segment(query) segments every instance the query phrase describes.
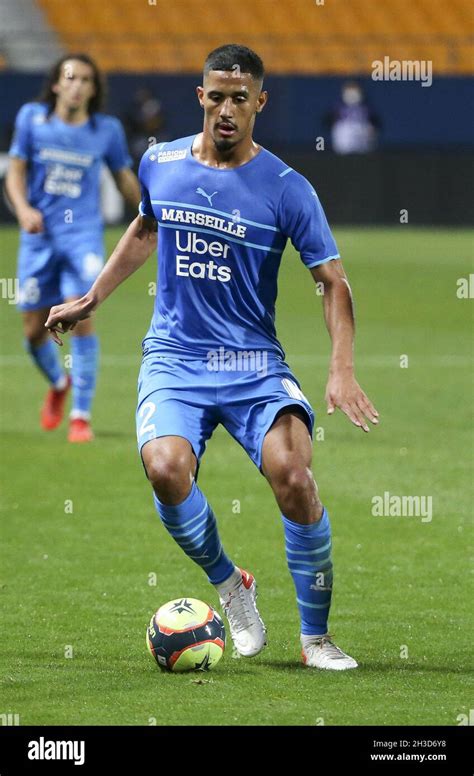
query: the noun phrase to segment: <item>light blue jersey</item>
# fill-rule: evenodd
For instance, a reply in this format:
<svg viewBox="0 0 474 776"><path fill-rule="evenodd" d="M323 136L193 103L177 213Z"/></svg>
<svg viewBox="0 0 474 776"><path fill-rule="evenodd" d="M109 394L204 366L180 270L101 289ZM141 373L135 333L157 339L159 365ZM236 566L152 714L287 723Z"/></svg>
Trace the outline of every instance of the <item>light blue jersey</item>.
<svg viewBox="0 0 474 776"><path fill-rule="evenodd" d="M317 195L310 182L264 148L250 161L234 169L218 169L201 164L192 156L191 149L195 135L172 142L153 146L143 156L139 172L142 194L140 213L158 220L158 274L157 293L151 326L144 340L144 352L187 359L206 358L210 352L221 348L234 351L267 351L283 358L284 354L275 332L275 305L277 294L277 277L283 251L289 238L307 267L311 268L339 257L336 245Z"/></svg>
<svg viewBox="0 0 474 776"><path fill-rule="evenodd" d="M100 168L104 163L114 172L131 164L121 123L114 117L96 113L81 125L71 125L64 122L52 112L48 117L48 107L41 103L28 103L21 108L16 118L15 131L9 154L27 161L28 203L42 212L46 233L57 234L91 230L100 231L102 227L100 207ZM72 214L67 218L69 210Z"/></svg>
<svg viewBox="0 0 474 776"><path fill-rule="evenodd" d="M27 161L27 198L30 205L40 211L43 217L44 231L36 234L21 232L18 266L20 289L19 307L24 310L46 309L68 298L81 296L87 292L103 266L103 226L100 205L100 168L105 163L114 172L131 165L122 124L116 118L96 113L81 125L71 125L64 122L52 112L49 116L46 104L28 103L21 108L16 119L15 132L9 154Z"/></svg>

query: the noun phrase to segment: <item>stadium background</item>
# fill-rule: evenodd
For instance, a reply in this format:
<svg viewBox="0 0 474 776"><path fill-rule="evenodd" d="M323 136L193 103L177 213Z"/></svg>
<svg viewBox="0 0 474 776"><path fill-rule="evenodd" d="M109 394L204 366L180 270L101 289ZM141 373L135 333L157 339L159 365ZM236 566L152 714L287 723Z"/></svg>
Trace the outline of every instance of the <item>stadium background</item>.
<svg viewBox="0 0 474 776"><path fill-rule="evenodd" d="M255 48L265 61L270 102L256 126L256 139L309 177L316 187L332 224L354 289L358 317L357 358L359 379L382 414L382 426L364 439L340 415L326 422L323 401L328 345L317 298L291 248L287 252L280 277L279 332L291 363L316 409L323 436L315 444L315 472L333 519L336 584L332 623L338 641L362 662L356 676L309 675L298 664L297 620L277 512L268 489L237 446L219 429L208 450L201 479L218 516L224 541L237 561L254 571L261 586L261 610L270 628L270 647L254 661L232 660L231 648L209 683L195 686L190 678L155 675L143 648L145 626L153 609L171 597L187 593L216 603L200 571L185 561L157 523L135 451L133 416L140 341L151 314L150 284L155 278L151 261L109 300L97 319L102 341L102 368L95 408L96 443L83 450L68 448L62 431L44 438L36 419L43 386L23 355L19 319L6 290L15 273L17 230L2 202L1 390L3 595L6 615L2 638L3 714L17 714L21 724L463 724L472 704L469 681L468 532L472 509L472 340L472 286L466 298L459 294L460 283L472 274L472 127L472 6L468 0L352 0L241 0L237 3L147 0L0 0L0 176L17 109L36 95L47 67L65 51L87 50L108 75L108 111L122 117L138 88L147 87L161 102L170 138L199 131L202 118L194 93L206 53L225 42L240 42ZM332 152L324 117L338 98L343 82L356 76L382 124L377 151L342 155ZM373 517L370 499L385 492L433 496L434 519ZM417 82L371 80L373 60L432 60L433 84L428 89ZM122 230L109 227L106 242L111 250Z"/></svg>

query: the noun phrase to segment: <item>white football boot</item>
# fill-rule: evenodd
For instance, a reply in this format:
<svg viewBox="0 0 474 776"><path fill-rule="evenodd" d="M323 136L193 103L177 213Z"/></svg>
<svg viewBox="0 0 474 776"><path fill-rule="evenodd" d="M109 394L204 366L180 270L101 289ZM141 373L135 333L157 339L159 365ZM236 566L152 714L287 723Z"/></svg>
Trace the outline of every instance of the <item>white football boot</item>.
<svg viewBox="0 0 474 776"><path fill-rule="evenodd" d="M323 636L305 637L304 642L302 638L302 656L303 662L306 666L332 670L345 670L358 667L358 663L344 652L332 642L330 633Z"/></svg>
<svg viewBox="0 0 474 776"><path fill-rule="evenodd" d="M266 630L256 605L257 591L257 586L253 575L235 566L234 574L222 584L215 586L219 594L221 606L228 621L233 642L240 656L251 657L257 655L266 645Z"/></svg>

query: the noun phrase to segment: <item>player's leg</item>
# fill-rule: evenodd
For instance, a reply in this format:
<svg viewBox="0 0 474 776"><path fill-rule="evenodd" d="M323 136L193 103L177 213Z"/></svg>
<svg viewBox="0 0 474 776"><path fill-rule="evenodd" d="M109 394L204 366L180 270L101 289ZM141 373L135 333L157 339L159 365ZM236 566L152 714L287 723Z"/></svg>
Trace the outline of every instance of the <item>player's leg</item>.
<svg viewBox="0 0 474 776"><path fill-rule="evenodd" d="M155 363L150 357L143 362L139 380L139 401L137 413L137 430L138 444L145 470L153 489L155 507L165 527L187 556L202 568L209 580L216 588L221 600L232 601L231 632L239 654L252 657L264 647L265 635L252 602L247 600L251 596L253 578L233 564L224 551L219 537L216 519L210 505L196 482L197 466L217 422L215 416L215 390L212 384L212 375L203 363L158 358Z"/></svg>
<svg viewBox="0 0 474 776"><path fill-rule="evenodd" d="M60 302L60 293L56 274L54 254L48 241L42 234L37 235L22 235L19 254L18 271L20 294L18 306L22 313L25 350L48 382L50 386L41 410L41 425L46 430L52 430L60 424L63 416L65 400L70 384L60 359L59 350L44 327L51 306Z"/></svg>
<svg viewBox="0 0 474 776"><path fill-rule="evenodd" d="M25 348L38 368L54 389L62 389L66 387L67 379L59 358L58 349L50 337L44 326L48 316L50 307L32 310L22 312Z"/></svg>
<svg viewBox="0 0 474 776"><path fill-rule="evenodd" d="M305 661L309 665L338 669L352 667L356 664L328 640L327 623L331 599L332 577L331 546L331 532L328 514L321 504L311 469L312 455L312 431L314 420L313 410L289 368L281 359L270 356L264 363L264 369L221 375L221 382L227 382L226 393L228 400L224 409L224 425L244 448L252 460L270 483L281 511L284 529L288 564L296 589L297 603L301 620L301 632ZM319 651L315 659L310 655L317 647Z"/></svg>
<svg viewBox="0 0 474 776"><path fill-rule="evenodd" d="M301 620L301 634L306 635L325 635L331 600L332 575L330 526L328 516L320 501L316 484L311 470L312 446L310 434L306 423L301 415L296 414L294 408L289 407L280 412L264 439L262 450L262 471L272 489L281 512L284 529L288 564L295 585Z"/></svg>
<svg viewBox="0 0 474 776"><path fill-rule="evenodd" d="M204 495L195 481L197 461L190 442L183 437L170 435L153 439L145 443L141 451L142 458L147 476L152 486L155 506L163 524L188 557L200 566L206 573L211 584L219 584L234 572L234 566L225 553L219 538L215 516Z"/></svg>
<svg viewBox="0 0 474 776"><path fill-rule="evenodd" d="M252 656L262 649L260 634L255 635L253 625L246 613L249 607L245 600L248 596L248 575L233 564L224 551L219 535L215 516L205 496L195 481L197 462L191 443L183 437L170 435L150 440L143 447L141 453L146 473L153 489L155 507L164 526L188 557L201 567L207 575L209 582L215 586L223 605L229 597L232 602L232 625L237 618L239 627L234 639L239 652L246 656ZM224 605L227 616L229 612Z"/></svg>
<svg viewBox="0 0 474 776"><path fill-rule="evenodd" d="M175 506L183 502L190 494L197 470L197 460L189 441L182 436L165 436L152 439L145 443L141 451L142 458L146 473L157 499L165 506Z"/></svg>
<svg viewBox="0 0 474 776"><path fill-rule="evenodd" d="M218 534L215 515L195 480L198 463L204 452L206 443L217 424L212 403L213 395L209 375L202 367L202 362L146 357L140 370L137 415L137 441L145 471L152 487L155 506L164 525L186 554L206 572L211 583L218 584L234 572L234 566L224 552Z"/></svg>
<svg viewBox="0 0 474 776"><path fill-rule="evenodd" d="M301 621L301 638L303 659L307 665L339 670L357 667L357 663L333 644L328 633L328 619L331 602L333 575L331 555L331 528L327 510L322 506L311 468L312 460L312 442L304 412L294 407L287 407L278 413L274 422L264 438L262 449L262 471L271 486L282 515L288 566L294 582Z"/></svg>
<svg viewBox="0 0 474 776"><path fill-rule="evenodd" d="M156 509L165 527L186 554L206 572L209 581L215 586L231 629L232 638L239 653L247 657L256 655L265 646L265 630L255 606L255 583L253 577L233 564L224 551L220 540L215 515L195 480L197 461L191 443L185 438L178 436L166 436L147 442L142 449L142 458L148 478L152 484Z"/></svg>
<svg viewBox="0 0 474 776"><path fill-rule="evenodd" d="M72 404L68 438L70 442L90 442L94 437L91 426L91 411L96 388L99 356L99 341L93 327L93 317L78 323L71 333L71 352ZM104 252L102 234L98 233L85 236L81 234L72 234L66 246L61 249L60 285L62 297L69 302L81 297L87 292L102 268Z"/></svg>
<svg viewBox="0 0 474 776"><path fill-rule="evenodd" d="M82 321L78 322L71 333L71 341L72 405L70 415L70 424L68 438L69 442L87 442L92 441L94 437L91 425L91 412L93 399L95 395L98 368L99 346L98 338L94 330L93 317ZM69 302L79 297L75 296L65 299Z"/></svg>

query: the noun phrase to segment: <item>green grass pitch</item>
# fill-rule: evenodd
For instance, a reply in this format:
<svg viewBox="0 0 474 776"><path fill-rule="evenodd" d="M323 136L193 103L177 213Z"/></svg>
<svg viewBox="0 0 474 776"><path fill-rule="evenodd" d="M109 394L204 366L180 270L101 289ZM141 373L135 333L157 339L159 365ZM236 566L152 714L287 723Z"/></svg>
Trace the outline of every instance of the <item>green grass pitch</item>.
<svg viewBox="0 0 474 776"><path fill-rule="evenodd" d="M134 416L141 340L149 324L153 300L148 291L156 270L153 258L103 305L96 320L101 339L102 363L94 416L95 442L88 446L68 446L65 427L48 434L41 432L37 416L46 386L24 356L19 316L7 299L1 299L1 430L3 490L1 524L1 713L19 714L20 725L280 724L295 725L457 725L473 706L469 656L471 646L469 546L472 505L472 300L457 298L458 279L469 277L471 235L465 231L400 228L335 230L357 305L357 377L381 413L381 425L366 436L339 413L327 419L324 402L329 343L313 281L292 249L287 249L280 274L277 325L289 362L317 412L318 439L314 446L314 472L333 525L335 586L330 626L337 642L360 662L360 669L339 674L304 668L300 662L298 620L292 581L286 567L281 519L269 488L240 447L219 428L203 460L199 481L216 512L224 545L235 562L255 573L259 586L259 605L268 629L269 645L256 659L233 659L230 639L223 659L213 673L199 675L162 675L145 650L145 628L154 609L174 596L189 595L217 604L217 597L202 571L186 558L160 525L136 450ZM384 494L432 496L434 518L372 516L372 497ZM4 278L14 278L17 232L13 227L0 231ZM108 249L114 245L121 230L107 231Z"/></svg>

